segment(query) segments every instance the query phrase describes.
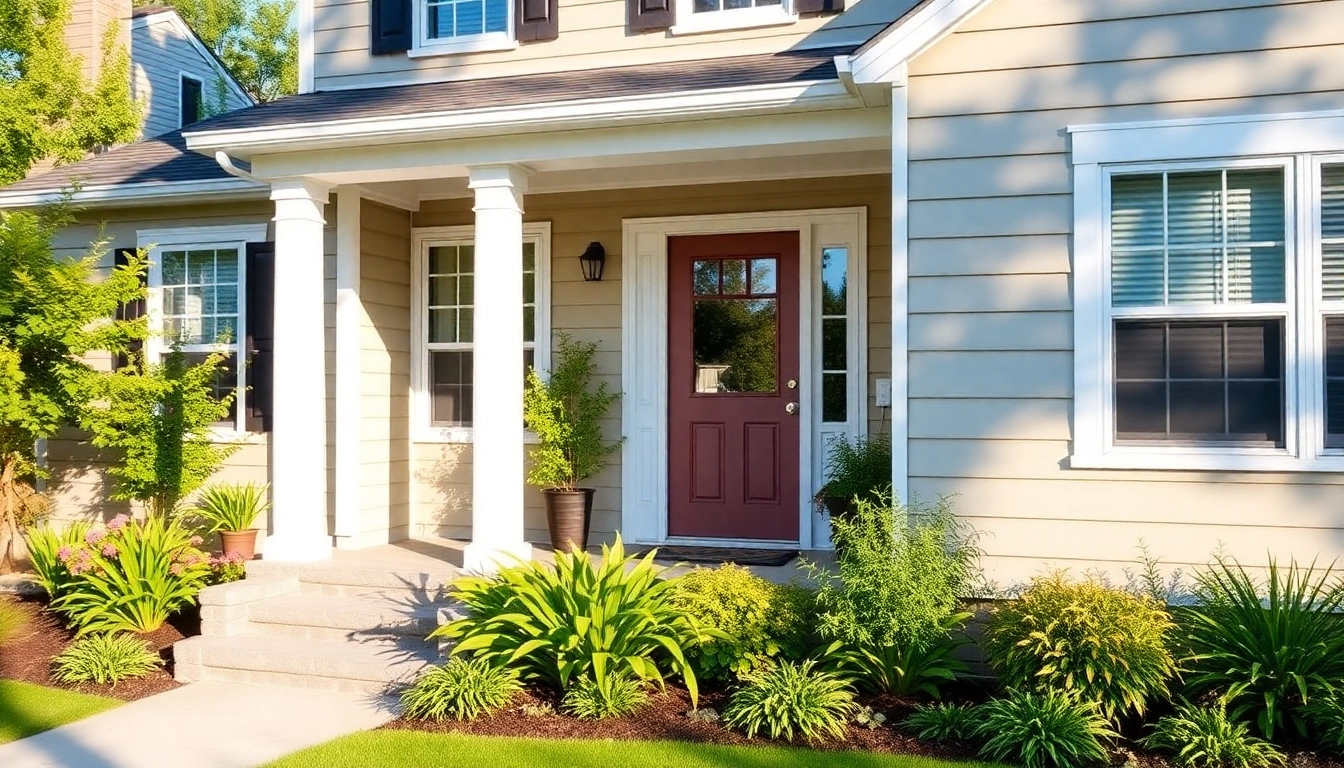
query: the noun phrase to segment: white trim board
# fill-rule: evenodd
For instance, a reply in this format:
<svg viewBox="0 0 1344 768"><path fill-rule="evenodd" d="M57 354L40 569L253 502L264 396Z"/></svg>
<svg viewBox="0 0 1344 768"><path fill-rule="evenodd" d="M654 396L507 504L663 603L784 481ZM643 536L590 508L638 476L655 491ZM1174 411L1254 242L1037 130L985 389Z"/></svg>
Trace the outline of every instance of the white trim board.
<svg viewBox="0 0 1344 768"><path fill-rule="evenodd" d="M668 543L668 356L666 326L668 303L668 238L673 236L796 230L800 235L799 402L804 403L808 427L800 429L799 548L810 549L828 545L827 522L815 512L811 500L820 479L822 429L817 361L819 355L820 253L822 247L847 247L849 275L864 276L867 266L867 209L853 208L634 219L623 220L622 415L623 432L621 529L629 542ZM855 437L867 431L866 283L853 284L848 296L850 317L848 347L852 353L849 360L849 422L826 426L825 433Z"/></svg>
<svg viewBox="0 0 1344 768"><path fill-rule="evenodd" d="M855 83L899 83L905 80L907 63L951 33L966 20L989 4L990 0L930 0L898 20L880 35L867 50L862 50L850 60L852 75Z"/></svg>
<svg viewBox="0 0 1344 768"><path fill-rule="evenodd" d="M69 201L86 207L152 204L171 197L174 204L208 200L214 202L243 199L269 199L269 186L232 177L219 179L173 182L148 182L132 184L110 184L86 186L70 193ZM66 199L62 190L53 188L48 190L0 192L0 209L34 207L59 202Z"/></svg>

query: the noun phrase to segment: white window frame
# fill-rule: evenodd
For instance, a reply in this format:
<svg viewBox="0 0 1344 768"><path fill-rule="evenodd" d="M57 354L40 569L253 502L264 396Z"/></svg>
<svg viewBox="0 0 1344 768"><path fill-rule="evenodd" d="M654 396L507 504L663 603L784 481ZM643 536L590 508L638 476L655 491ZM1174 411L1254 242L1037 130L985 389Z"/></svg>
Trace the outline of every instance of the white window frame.
<svg viewBox="0 0 1344 768"><path fill-rule="evenodd" d="M137 230L138 247L147 252L149 260L146 306L150 331L145 347L146 361L157 364L170 346L163 336L163 292L161 255L164 251L237 249L239 259L238 280L238 318L233 353L236 382L235 418L233 426L213 427L212 432L218 439L232 441L248 435L246 409L247 395L246 377L247 301L247 244L267 241L268 224ZM196 353L217 351L221 345L215 344L183 345L183 352Z"/></svg>
<svg viewBox="0 0 1344 768"><path fill-rule="evenodd" d="M515 37L516 13L514 0L506 0L507 14L506 29L502 32L494 32L451 38L433 38L429 37L428 8L429 0L411 0L414 4L414 45L407 55L413 58L470 53L514 50L519 46Z"/></svg>
<svg viewBox="0 0 1344 768"><path fill-rule="evenodd" d="M472 443L475 427L437 427L432 424L431 394L429 385L428 300L427 270L429 249L436 246L457 245L475 245L474 226L414 228L412 236L412 304L411 313L412 333L412 441L423 443ZM536 260L535 285L535 300L534 367L539 371L548 372L551 364L551 222L530 222L523 225L523 243L534 243ZM521 429L519 434L526 442L535 442L534 436Z"/></svg>
<svg viewBox="0 0 1344 768"><path fill-rule="evenodd" d="M796 23L800 16L794 11L793 0L784 0L778 5L695 13L693 0L676 0L675 24L670 31L672 35L695 34L783 25Z"/></svg>
<svg viewBox="0 0 1344 768"><path fill-rule="evenodd" d="M1344 110L1323 112L1226 117L1069 127L1074 179L1074 272L1075 360L1073 468L1229 471L1344 472L1344 449L1324 448L1323 315L1344 312L1344 301L1326 305L1320 299L1320 166L1344 158ZM1120 174L1165 171L1227 169L1276 166L1285 168L1285 304L1235 304L1149 308L1112 308L1110 291L1110 180ZM1285 318L1284 377L1284 447L1197 445L1117 445L1114 432L1113 321L1123 317L1159 318Z"/></svg>

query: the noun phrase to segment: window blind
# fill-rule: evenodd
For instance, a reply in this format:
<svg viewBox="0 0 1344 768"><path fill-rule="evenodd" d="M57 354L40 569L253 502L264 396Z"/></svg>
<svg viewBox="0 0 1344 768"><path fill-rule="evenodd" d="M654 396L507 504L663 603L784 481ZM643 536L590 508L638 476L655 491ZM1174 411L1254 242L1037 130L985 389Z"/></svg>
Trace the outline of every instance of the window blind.
<svg viewBox="0 0 1344 768"><path fill-rule="evenodd" d="M1321 219L1322 249L1322 299L1329 301L1344 301L1344 165L1327 165L1322 168Z"/></svg>
<svg viewBox="0 0 1344 768"><path fill-rule="evenodd" d="M1112 178L1111 212L1112 302L1116 307L1253 303L1282 303L1285 299L1286 230L1283 169L1275 168L1238 170L1118 175Z"/></svg>

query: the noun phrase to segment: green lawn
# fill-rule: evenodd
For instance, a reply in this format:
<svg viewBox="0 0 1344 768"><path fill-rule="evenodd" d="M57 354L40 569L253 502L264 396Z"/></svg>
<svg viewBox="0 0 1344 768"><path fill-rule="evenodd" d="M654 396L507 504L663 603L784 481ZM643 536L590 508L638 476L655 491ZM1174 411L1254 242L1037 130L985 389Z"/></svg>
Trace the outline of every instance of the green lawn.
<svg viewBox="0 0 1344 768"><path fill-rule="evenodd" d="M120 705L122 701L16 681L0 680L0 745L77 720Z"/></svg>
<svg viewBox="0 0 1344 768"><path fill-rule="evenodd" d="M352 735L294 754L272 764L267 768L527 768L531 767L596 768L719 768L730 765L736 768L813 768L824 765L828 768L989 768L988 764L957 763L920 757L857 753L817 752L771 746L749 747L725 747L676 742L572 741L485 737L392 730L379 730Z"/></svg>

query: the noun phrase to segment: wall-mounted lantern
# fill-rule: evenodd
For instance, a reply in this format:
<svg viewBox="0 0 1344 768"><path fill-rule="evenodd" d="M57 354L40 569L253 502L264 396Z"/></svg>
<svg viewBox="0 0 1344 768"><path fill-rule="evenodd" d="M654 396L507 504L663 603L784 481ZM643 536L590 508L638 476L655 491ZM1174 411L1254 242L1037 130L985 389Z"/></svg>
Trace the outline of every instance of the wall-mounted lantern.
<svg viewBox="0 0 1344 768"><path fill-rule="evenodd" d="M587 248L583 254L579 257L585 281L597 282L602 280L606 256L605 250L601 243L594 241Z"/></svg>

